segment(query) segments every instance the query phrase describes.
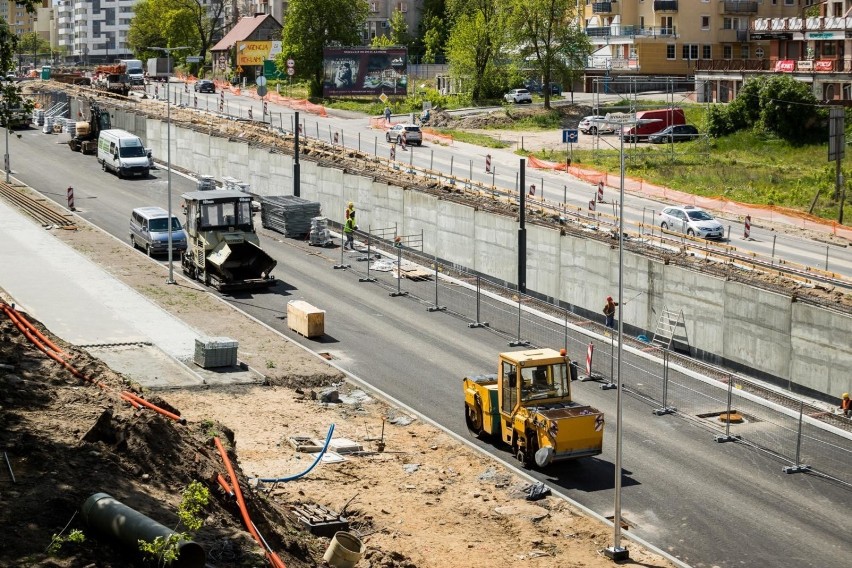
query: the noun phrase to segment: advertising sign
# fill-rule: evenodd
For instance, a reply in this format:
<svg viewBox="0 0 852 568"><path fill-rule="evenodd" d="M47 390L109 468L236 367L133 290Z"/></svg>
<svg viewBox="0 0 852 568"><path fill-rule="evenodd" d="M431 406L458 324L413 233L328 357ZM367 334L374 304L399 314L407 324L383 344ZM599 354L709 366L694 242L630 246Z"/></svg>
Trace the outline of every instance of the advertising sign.
<svg viewBox="0 0 852 568"><path fill-rule="evenodd" d="M834 70L834 60L820 60L814 62L814 69L819 72L830 72Z"/></svg>
<svg viewBox="0 0 852 568"><path fill-rule="evenodd" d="M777 60L775 67L775 72L787 72L792 73L795 69L795 65L797 63L793 60Z"/></svg>
<svg viewBox="0 0 852 568"><path fill-rule="evenodd" d="M236 41L237 58L236 65L243 66L261 66L265 60L269 60L274 59L275 55L281 53L281 41Z"/></svg>
<svg viewBox="0 0 852 568"><path fill-rule="evenodd" d="M382 93L392 94L396 93L405 94L407 87L407 48L385 48L346 47L342 48L325 48L323 52L324 62L323 96L333 96L356 95L370 95L377 96Z"/></svg>

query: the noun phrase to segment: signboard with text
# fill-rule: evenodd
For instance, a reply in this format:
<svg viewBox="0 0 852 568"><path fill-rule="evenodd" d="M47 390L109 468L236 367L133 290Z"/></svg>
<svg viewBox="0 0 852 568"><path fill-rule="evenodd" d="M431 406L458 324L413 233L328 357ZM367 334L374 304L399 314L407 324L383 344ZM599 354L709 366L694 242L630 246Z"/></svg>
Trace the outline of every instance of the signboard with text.
<svg viewBox="0 0 852 568"><path fill-rule="evenodd" d="M343 48L324 48L323 53L323 96L368 95L378 96L380 93L405 95L407 91L407 48L386 48L345 47Z"/></svg>
<svg viewBox="0 0 852 568"><path fill-rule="evenodd" d="M236 46L237 59L236 62L238 66L259 66L263 65L265 60L273 60L277 54L281 53L281 41L237 41Z"/></svg>
<svg viewBox="0 0 852 568"><path fill-rule="evenodd" d="M784 72L791 73L795 70L796 62L793 60L777 60L775 66L775 72Z"/></svg>

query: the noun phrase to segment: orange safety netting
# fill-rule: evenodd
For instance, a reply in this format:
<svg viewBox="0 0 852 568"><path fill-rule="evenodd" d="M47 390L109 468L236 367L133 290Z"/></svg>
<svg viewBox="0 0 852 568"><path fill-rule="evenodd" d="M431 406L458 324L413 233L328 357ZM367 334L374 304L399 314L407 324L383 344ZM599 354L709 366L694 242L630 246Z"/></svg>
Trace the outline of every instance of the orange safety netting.
<svg viewBox="0 0 852 568"><path fill-rule="evenodd" d="M307 99L296 99L283 96L278 93L270 90L265 96L265 100L278 105L286 106L295 110L301 110L324 117L328 117L325 106L309 102ZM260 100L262 97L258 96L255 89L248 89L241 95ZM236 94L239 94L239 87Z"/></svg>

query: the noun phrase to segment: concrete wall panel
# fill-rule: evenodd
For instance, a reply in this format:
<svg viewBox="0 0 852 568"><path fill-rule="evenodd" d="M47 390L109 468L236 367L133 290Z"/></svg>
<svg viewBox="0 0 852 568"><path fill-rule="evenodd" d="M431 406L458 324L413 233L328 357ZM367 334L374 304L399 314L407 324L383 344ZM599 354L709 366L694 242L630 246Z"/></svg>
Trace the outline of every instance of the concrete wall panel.
<svg viewBox="0 0 852 568"><path fill-rule="evenodd" d="M843 314L822 308L796 302L791 304L791 322L790 339L791 351L790 378L794 383L807 385L815 390L838 397L843 393L852 390L852 330L852 318Z"/></svg>
<svg viewBox="0 0 852 568"><path fill-rule="evenodd" d="M438 224L436 231L436 246L438 256L445 259L449 262L466 267L472 268L476 266L475 258L478 253L473 245L473 239L475 227L475 212L473 208L461 207L444 200L437 200L436 205L436 213Z"/></svg>
<svg viewBox="0 0 852 568"><path fill-rule="evenodd" d="M695 341L700 345L712 345L721 340L723 345L721 354L729 360L755 368L785 379L789 377L791 346L791 302L789 297L765 291L737 282L726 282L723 293L712 298L696 294L692 303L694 313L713 300L713 312L708 313L708 322L695 322L696 327L704 327L715 336L707 339L698 334ZM716 309L716 297L724 301L724 309ZM724 319L714 319L718 312ZM715 322L723 322L720 330Z"/></svg>
<svg viewBox="0 0 852 568"><path fill-rule="evenodd" d="M459 240L456 246L463 247L476 253L472 263L464 266L471 266L478 272L489 275L517 286L518 276L517 272L518 236L518 219L500 216L478 211L475 218L475 233L466 235L463 240ZM528 249L530 244L528 237Z"/></svg>

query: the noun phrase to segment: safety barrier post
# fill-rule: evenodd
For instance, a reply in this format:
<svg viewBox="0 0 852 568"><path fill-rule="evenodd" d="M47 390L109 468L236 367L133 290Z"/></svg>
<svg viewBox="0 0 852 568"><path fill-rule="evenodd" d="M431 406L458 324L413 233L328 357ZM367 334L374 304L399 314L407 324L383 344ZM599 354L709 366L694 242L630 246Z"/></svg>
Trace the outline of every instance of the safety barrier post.
<svg viewBox="0 0 852 568"><path fill-rule="evenodd" d="M775 254L776 242L777 235L773 235L773 240L771 256L771 264L774 265L774 258Z"/></svg>
<svg viewBox="0 0 852 568"><path fill-rule="evenodd" d="M440 306L438 297L439 285L439 266L437 258L437 253L433 254L434 262L434 268L435 290L435 299L434 306L427 307L427 312L443 311L447 310L445 306Z"/></svg>
<svg viewBox="0 0 852 568"><path fill-rule="evenodd" d="M564 334L564 347L566 354L568 349L568 311L564 309L564 328L563 326Z"/></svg>
<svg viewBox="0 0 852 568"><path fill-rule="evenodd" d="M599 203L603 203L604 199L603 200L604 192L604 185L603 181L598 182L597 195L597 200Z"/></svg>
<svg viewBox="0 0 852 568"><path fill-rule="evenodd" d="M581 382L592 380L599 380L603 378L602 375L593 373L593 365L594 345L591 341L588 345L586 356L586 365L585 363L586 374L578 377ZM566 314L566 322L567 320L567 312Z"/></svg>
<svg viewBox="0 0 852 568"><path fill-rule="evenodd" d="M673 407L669 407L667 403L668 395L668 384L669 362L669 353L668 349L663 349L663 374L662 397L662 407L654 410L653 413L658 416L674 413L677 410ZM729 399L729 406L730 404L730 397Z"/></svg>
<svg viewBox="0 0 852 568"><path fill-rule="evenodd" d="M734 382L734 377L729 375L728 380L727 404L726 411L727 416L725 436L716 436L714 441L721 443L735 441L739 438L734 436L730 435L731 414L733 410L732 407L732 394Z"/></svg>
<svg viewBox="0 0 852 568"><path fill-rule="evenodd" d="M744 231L744 239L747 239L746 240L750 239L750 233L751 219L750 215L745 216Z"/></svg>
<svg viewBox="0 0 852 568"><path fill-rule="evenodd" d="M791 466L787 466L782 469L783 472L788 474L805 472L811 469L810 465L801 464L800 459L801 442L802 438L803 418L804 401L800 401L800 407L796 448L795 465Z"/></svg>
<svg viewBox="0 0 852 568"><path fill-rule="evenodd" d="M827 244L826 248L825 265L825 271L828 271L829 269L829 247Z"/></svg>
<svg viewBox="0 0 852 568"><path fill-rule="evenodd" d="M487 173L491 173L491 155L487 154L485 158L485 172Z"/></svg>
<svg viewBox="0 0 852 568"><path fill-rule="evenodd" d="M401 253L402 247L397 245L397 280L398 282L397 287L397 291L389 294L389 296L394 297L407 296L408 292L401 291L402 272L401 267Z"/></svg>
<svg viewBox="0 0 852 568"><path fill-rule="evenodd" d="M68 186L67 191L67 201L69 210L74 211L76 211L74 203L73 187Z"/></svg>
<svg viewBox="0 0 852 568"><path fill-rule="evenodd" d="M481 289L481 277L477 275L476 280L476 317L474 322L468 324L468 327L471 328L488 327L490 325L486 322L482 322L480 315Z"/></svg>
<svg viewBox="0 0 852 568"><path fill-rule="evenodd" d="M367 249L366 256L359 259L360 260L365 260L367 268L366 271L366 277L359 277L359 282L363 282L368 283L376 282L376 279L370 276L371 248L371 239L372 235L371 233L367 235Z"/></svg>
<svg viewBox="0 0 852 568"><path fill-rule="evenodd" d="M407 173L414 173L413 164L414 146L412 145L409 152L409 168Z"/></svg>
<svg viewBox="0 0 852 568"><path fill-rule="evenodd" d="M340 264L333 265L333 269L345 269L350 268L350 265L345 263L344 258L345 232L341 229L341 249Z"/></svg>
<svg viewBox="0 0 852 568"><path fill-rule="evenodd" d="M609 382L605 383L600 386L601 390L608 390L615 389L618 387L614 381L615 374L614 370L615 360L614 337L615 335L614 330L610 330L611 350L610 349L611 369ZM621 377L618 378L621 380Z"/></svg>
<svg viewBox="0 0 852 568"><path fill-rule="evenodd" d="M530 342L526 340L521 340L521 327L522 311L521 298L518 294L518 312L517 329L517 333L516 340L510 342L507 344L511 347L524 346L529 346Z"/></svg>

